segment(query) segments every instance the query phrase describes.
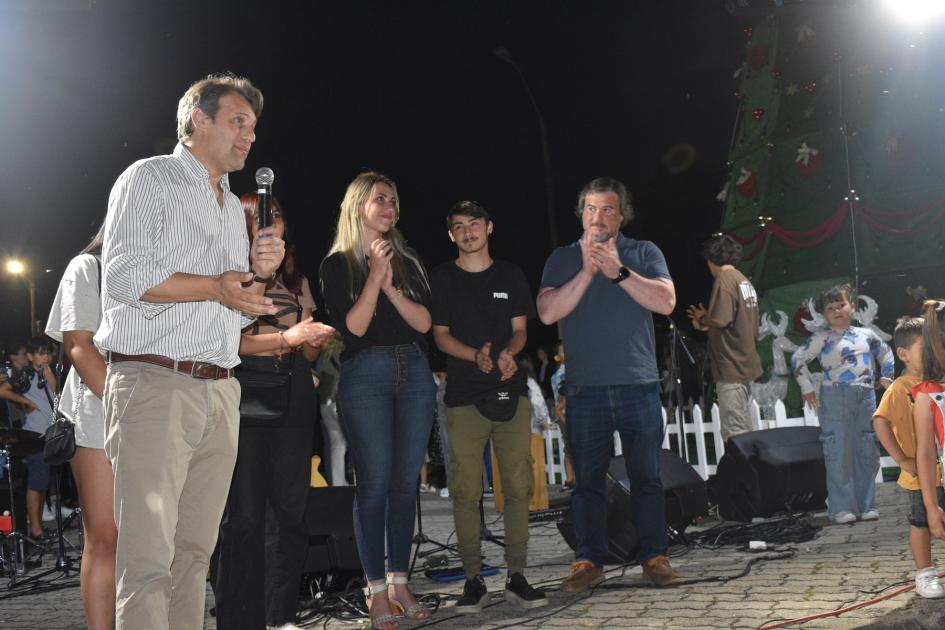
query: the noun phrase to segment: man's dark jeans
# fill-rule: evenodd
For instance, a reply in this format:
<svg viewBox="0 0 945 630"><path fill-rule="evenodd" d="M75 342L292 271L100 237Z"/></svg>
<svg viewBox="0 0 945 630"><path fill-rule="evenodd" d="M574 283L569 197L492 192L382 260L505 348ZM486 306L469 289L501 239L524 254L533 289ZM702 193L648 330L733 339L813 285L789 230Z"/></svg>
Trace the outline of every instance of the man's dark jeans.
<svg viewBox="0 0 945 630"><path fill-rule="evenodd" d="M602 567L608 558L605 476L611 460L614 430L619 432L631 490L631 499L640 546L638 561L642 564L654 556L667 554L667 539L663 489L660 474L659 456L663 435L663 423L659 397L659 386L656 382L632 385L594 386L566 385L566 421L568 428L568 444L575 471L576 484L572 498L576 539L576 560L590 560Z"/></svg>

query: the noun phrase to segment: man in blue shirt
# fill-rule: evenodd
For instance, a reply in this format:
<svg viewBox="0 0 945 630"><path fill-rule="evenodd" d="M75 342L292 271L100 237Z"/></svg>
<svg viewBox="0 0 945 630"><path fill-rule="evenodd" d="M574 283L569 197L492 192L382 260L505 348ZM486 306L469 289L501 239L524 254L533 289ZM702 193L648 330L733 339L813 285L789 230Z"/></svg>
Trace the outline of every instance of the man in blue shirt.
<svg viewBox="0 0 945 630"><path fill-rule="evenodd" d="M568 352L568 374L565 389L569 448L575 469L576 483L572 501L576 540L576 561L572 565L572 574L562 582L561 591L578 593L604 581L603 566L608 556L606 517L606 472L609 465L613 431L619 431L630 484L634 518L640 544L638 559L646 575L657 584L668 584L680 577L668 563L664 495L660 476L659 455L663 434L652 312L668 315L675 306L675 290L662 253L653 243L628 238L618 231L633 218L630 196L623 183L605 176L589 182L580 193L576 211L585 231L578 242L554 250L545 266L537 302L539 317L546 325L561 322L563 340Z"/></svg>

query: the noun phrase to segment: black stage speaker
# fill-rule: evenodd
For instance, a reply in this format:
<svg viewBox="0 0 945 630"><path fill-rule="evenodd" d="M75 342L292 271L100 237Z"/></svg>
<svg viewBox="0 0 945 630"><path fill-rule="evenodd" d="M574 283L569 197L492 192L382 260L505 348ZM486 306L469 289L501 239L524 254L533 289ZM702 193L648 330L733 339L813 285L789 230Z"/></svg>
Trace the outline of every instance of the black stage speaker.
<svg viewBox="0 0 945 630"><path fill-rule="evenodd" d="M707 514L707 497L706 484L693 468L671 451L660 450L660 472L665 495L665 513L667 524L679 533L683 532L693 519ZM608 547L610 554L609 563L620 564L634 560L639 546L638 536L633 523L633 515L630 498L632 494L623 455L612 458L606 478ZM558 526L559 530L572 550L576 547L572 510L568 509Z"/></svg>
<svg viewBox="0 0 945 630"><path fill-rule="evenodd" d="M717 467L717 473L710 483L710 491L722 517L729 520L750 521L756 517L768 517L778 512L814 511L824 509L827 495L825 467L819 427L787 427L745 433L731 437L726 443L725 452Z"/></svg>
<svg viewBox="0 0 945 630"><path fill-rule="evenodd" d="M355 541L352 510L355 490L354 486L310 488L306 513L306 524L309 535L309 545L303 573L323 574L341 570L361 571L361 565Z"/></svg>

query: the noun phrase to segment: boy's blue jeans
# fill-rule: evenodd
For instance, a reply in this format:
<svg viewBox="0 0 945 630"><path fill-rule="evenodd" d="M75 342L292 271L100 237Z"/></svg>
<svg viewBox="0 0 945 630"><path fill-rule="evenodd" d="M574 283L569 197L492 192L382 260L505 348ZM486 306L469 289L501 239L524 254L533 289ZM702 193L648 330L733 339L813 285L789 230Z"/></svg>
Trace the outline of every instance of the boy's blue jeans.
<svg viewBox="0 0 945 630"><path fill-rule="evenodd" d="M378 346L366 349L341 364L338 392L338 413L347 437L357 476L357 485L353 511L355 534L362 565L369 581L385 579L385 530L390 572L405 572L409 569L410 551L414 531L415 507L418 478L432 427L436 389L426 356L415 344L393 346Z"/></svg>
<svg viewBox="0 0 945 630"><path fill-rule="evenodd" d="M871 418L876 408L875 394L873 388L851 385L826 383L821 387L819 418L826 471L828 499L828 516L834 517L841 512L849 512L860 517L864 512L875 510L875 479L879 466L879 452Z"/></svg>
<svg viewBox="0 0 945 630"><path fill-rule="evenodd" d="M576 484L572 496L576 542L575 559L591 561L602 567L608 559L606 487L605 477L613 454L613 432L618 430L631 488L631 501L635 525L641 546L637 559L642 564L654 556L667 554L667 537L663 488L660 475L660 452L663 434L663 424L659 396L659 383L604 386L565 386L568 445L575 471Z"/></svg>

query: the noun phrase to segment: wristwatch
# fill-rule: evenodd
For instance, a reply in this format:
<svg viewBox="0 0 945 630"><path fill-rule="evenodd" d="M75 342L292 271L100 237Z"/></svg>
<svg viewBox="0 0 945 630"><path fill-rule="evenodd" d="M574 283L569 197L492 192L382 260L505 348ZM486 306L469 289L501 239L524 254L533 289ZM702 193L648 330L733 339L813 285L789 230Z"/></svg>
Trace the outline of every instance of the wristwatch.
<svg viewBox="0 0 945 630"><path fill-rule="evenodd" d="M276 271L273 271L269 277L262 277L254 274L253 281L257 283L268 284L274 280L276 276Z"/></svg>
<svg viewBox="0 0 945 630"><path fill-rule="evenodd" d="M616 277L611 279L612 284L618 284L630 276L630 270L625 266L621 266Z"/></svg>

